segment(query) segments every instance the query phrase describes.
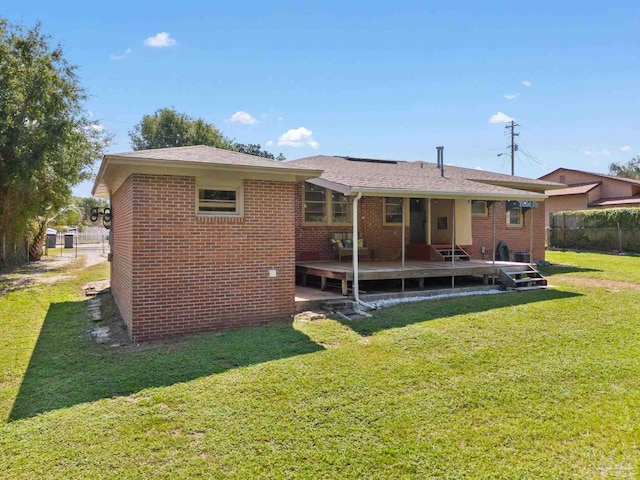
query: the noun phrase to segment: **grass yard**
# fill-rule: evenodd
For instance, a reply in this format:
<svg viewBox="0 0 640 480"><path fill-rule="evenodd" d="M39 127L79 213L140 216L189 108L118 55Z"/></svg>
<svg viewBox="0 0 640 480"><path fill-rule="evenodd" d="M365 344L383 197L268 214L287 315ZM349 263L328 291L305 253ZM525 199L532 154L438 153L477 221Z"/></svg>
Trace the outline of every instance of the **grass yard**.
<svg viewBox="0 0 640 480"><path fill-rule="evenodd" d="M66 277L53 284L28 284L0 296L0 478L11 478L543 478L638 478L640 469L640 258L552 251L550 261L568 264L544 269L558 289L452 299L398 306L377 312L373 318L351 322L331 320L285 323L266 327L187 338L165 344L113 348L89 340L86 301L78 288L89 280L106 278L106 264L65 271Z"/></svg>

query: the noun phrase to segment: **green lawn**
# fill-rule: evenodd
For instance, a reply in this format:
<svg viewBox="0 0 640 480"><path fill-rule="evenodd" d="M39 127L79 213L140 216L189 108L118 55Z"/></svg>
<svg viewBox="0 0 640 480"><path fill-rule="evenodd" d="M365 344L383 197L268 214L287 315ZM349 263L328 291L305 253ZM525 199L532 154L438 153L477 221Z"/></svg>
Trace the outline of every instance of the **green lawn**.
<svg viewBox="0 0 640 480"><path fill-rule="evenodd" d="M201 336L153 346L117 348L93 344L87 336L86 302L77 286L108 274L105 265L70 272L74 278L52 285L30 285L0 297L0 478L264 478L637 478L640 474L640 305L637 288L613 290L573 281L576 276L637 275L637 258L554 252L551 261L573 264L548 268L555 290L461 298L398 306L378 312L373 318L351 322L327 321L285 323L261 328Z"/></svg>
<svg viewBox="0 0 640 480"><path fill-rule="evenodd" d="M551 262L559 265L543 270L548 274L553 274L564 273L591 278L628 282L640 284L640 255L614 255L597 253L579 252L570 252L548 251L546 254L546 259Z"/></svg>

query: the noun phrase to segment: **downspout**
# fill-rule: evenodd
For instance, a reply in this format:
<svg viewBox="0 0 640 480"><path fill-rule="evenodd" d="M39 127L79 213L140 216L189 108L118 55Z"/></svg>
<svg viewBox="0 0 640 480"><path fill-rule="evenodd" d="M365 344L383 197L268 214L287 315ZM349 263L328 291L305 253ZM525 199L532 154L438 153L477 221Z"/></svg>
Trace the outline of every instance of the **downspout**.
<svg viewBox="0 0 640 480"><path fill-rule="evenodd" d="M530 210L530 224L531 222L530 229L530 253L529 264L533 266L534 260L533 256L534 240L534 210L533 206Z"/></svg>
<svg viewBox="0 0 640 480"><path fill-rule="evenodd" d="M405 269L405 240L406 242L405 233L405 227L406 223L405 216L406 207L405 209L406 198L403 197L402 208L402 231L401 240L402 244L401 253L401 267L403 272ZM405 288L405 279L403 274L402 281L402 291L404 294Z"/></svg>
<svg viewBox="0 0 640 480"><path fill-rule="evenodd" d="M354 297L354 301L359 304L371 309L375 309L374 306L363 301L359 297L359 281L358 258L358 202L362 196L362 192L358 192L353 201L352 208L352 248L353 270L353 279L352 284Z"/></svg>

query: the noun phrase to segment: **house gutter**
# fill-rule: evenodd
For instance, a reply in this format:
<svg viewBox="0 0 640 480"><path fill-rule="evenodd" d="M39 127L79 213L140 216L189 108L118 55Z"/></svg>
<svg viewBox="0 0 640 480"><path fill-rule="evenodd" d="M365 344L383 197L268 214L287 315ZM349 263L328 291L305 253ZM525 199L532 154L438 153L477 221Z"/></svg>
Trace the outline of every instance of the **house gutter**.
<svg viewBox="0 0 640 480"><path fill-rule="evenodd" d="M400 189L381 189L359 188L355 187L350 189L352 194L360 193L365 196L409 197L440 199L461 199L484 200L542 200L547 199L548 195L540 193L522 191L515 189L511 192L499 192L495 193L475 192L445 191L404 190Z"/></svg>
<svg viewBox="0 0 640 480"><path fill-rule="evenodd" d="M358 192L352 203L352 248L353 270L353 282L352 282L354 297L354 301L358 304L371 309L376 309L373 305L367 303L361 300L359 296L359 286L358 239L358 202L362 196L362 192Z"/></svg>

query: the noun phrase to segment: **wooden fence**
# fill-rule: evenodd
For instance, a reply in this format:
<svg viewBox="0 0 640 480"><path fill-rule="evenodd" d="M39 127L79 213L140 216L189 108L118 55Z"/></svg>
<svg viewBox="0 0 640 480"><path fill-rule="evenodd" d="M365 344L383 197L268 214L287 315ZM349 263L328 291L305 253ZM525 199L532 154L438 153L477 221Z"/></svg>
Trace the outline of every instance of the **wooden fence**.
<svg viewBox="0 0 640 480"><path fill-rule="evenodd" d="M640 225L634 226L621 227L619 224L615 226L599 224L598 219L590 218L585 219L585 215L579 212L558 212L550 215L549 228L547 232L547 245L552 248L564 248L568 249L602 251L636 252L640 253Z"/></svg>

